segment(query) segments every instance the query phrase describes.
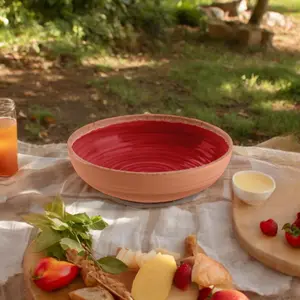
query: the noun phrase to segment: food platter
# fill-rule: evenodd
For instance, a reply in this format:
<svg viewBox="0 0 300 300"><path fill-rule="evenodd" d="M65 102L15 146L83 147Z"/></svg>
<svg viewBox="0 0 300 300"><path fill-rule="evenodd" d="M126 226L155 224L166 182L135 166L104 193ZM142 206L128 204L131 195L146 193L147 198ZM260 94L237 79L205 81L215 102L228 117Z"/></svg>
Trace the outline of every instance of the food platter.
<svg viewBox="0 0 300 300"><path fill-rule="evenodd" d="M75 290L80 289L85 287L83 280L79 277L69 285L60 290L51 292L51 293L43 291L36 286L33 281L32 278L33 271L40 259L44 257L43 253L37 253L35 250L35 246L34 241L27 249L24 255L23 264L23 268L25 284L26 294L26 300L70 300L69 293ZM169 295L168 300L196 300L198 296L198 288L194 285L187 290L183 292L173 287ZM131 290L133 280L138 272L135 271L130 271L114 276L119 280L127 286L128 290Z"/></svg>
<svg viewBox="0 0 300 300"><path fill-rule="evenodd" d="M234 289L231 275L223 265L206 255L198 243L195 235L188 235L183 242L184 254L171 252L166 249L153 249L148 252L137 251L123 247L117 248L115 253L111 253L105 257L95 258L92 248L92 237L88 230L102 230L109 225L99 216L89 216L85 213L71 214L67 212L61 198L56 197L54 201L45 205L45 214L30 214L23 217L26 222L39 228L40 232L25 252L23 266L27 300L49 300L54 298L58 300L89 300L93 299L146 300L206 300L208 295L212 294L212 300L224 300L231 296L235 296L237 300L249 300L245 295ZM90 298L84 293L97 293ZM103 297L99 294L105 293L109 298ZM84 297L78 296L82 292Z"/></svg>

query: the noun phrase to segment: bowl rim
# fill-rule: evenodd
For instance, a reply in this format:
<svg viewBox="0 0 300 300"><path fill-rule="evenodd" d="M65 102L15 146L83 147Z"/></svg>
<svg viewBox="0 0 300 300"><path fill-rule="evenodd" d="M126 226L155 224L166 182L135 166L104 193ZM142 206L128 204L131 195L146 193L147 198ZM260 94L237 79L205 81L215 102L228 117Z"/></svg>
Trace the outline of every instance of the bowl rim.
<svg viewBox="0 0 300 300"><path fill-rule="evenodd" d="M154 175L152 176L162 175L179 174L188 171L194 170L198 170L206 167L215 165L220 161L232 155L233 145L232 139L227 132L216 126L198 119L179 116L175 115L161 114L134 114L130 115L126 115L102 119L85 125L79 128L72 133L69 137L67 141L67 146L69 157L73 156L83 164L107 171L113 171L117 173L123 174L146 175ZM228 146L228 150L219 158L209 163L204 165L191 168L172 171L154 172L138 172L134 171L118 170L97 165L89 162L80 157L73 149L73 145L76 140L89 133L100 128L101 128L115 124L130 122L139 120L148 121L157 121L178 122L193 125L204 128L220 136ZM112 121L110 122L116 121L107 125L101 126L96 126L100 123L107 121L106 122ZM81 131L91 126L91 129L84 133L77 136L80 130Z"/></svg>
<svg viewBox="0 0 300 300"><path fill-rule="evenodd" d="M276 182L272 176L260 171L252 170L243 170L235 173L232 178L232 181L235 187L246 193L253 195L264 195L275 192L276 187ZM262 192L258 192L248 191L242 188L237 184L236 183L235 178L240 174L244 174L246 173L251 173L260 174L268 178L272 181L272 187L269 189Z"/></svg>

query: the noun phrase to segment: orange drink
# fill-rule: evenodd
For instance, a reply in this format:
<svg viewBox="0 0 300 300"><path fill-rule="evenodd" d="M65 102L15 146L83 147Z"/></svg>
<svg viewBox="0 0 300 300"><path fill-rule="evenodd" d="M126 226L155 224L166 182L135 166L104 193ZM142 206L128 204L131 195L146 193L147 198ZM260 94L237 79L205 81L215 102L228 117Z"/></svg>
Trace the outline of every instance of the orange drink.
<svg viewBox="0 0 300 300"><path fill-rule="evenodd" d="M17 123L14 117L15 113L15 107L13 101L9 99L0 99L0 176L4 176L6 177L14 175L18 170L17 147Z"/></svg>

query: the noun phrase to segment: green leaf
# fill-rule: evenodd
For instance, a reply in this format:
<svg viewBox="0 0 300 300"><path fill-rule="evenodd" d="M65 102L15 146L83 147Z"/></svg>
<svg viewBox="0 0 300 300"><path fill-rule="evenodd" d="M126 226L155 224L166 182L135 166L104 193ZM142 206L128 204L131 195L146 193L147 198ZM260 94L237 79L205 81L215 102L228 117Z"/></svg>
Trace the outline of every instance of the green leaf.
<svg viewBox="0 0 300 300"><path fill-rule="evenodd" d="M64 203L60 197L58 195L52 202L48 203L45 207L46 214L53 217L57 217L61 219L64 219L65 213L65 207Z"/></svg>
<svg viewBox="0 0 300 300"><path fill-rule="evenodd" d="M127 270L127 266L121 261L118 259L114 257L103 257L97 261L98 263L105 272L113 274L119 274L126 271Z"/></svg>
<svg viewBox="0 0 300 300"><path fill-rule="evenodd" d="M63 231L69 229L69 228L68 224L63 222L56 218L52 218L54 219L51 219L52 224L51 227L55 230L59 231Z"/></svg>
<svg viewBox="0 0 300 300"><path fill-rule="evenodd" d="M65 258L65 251L64 251L59 243L56 244L52 246L47 249L46 254L47 256L54 257L60 260L64 260Z"/></svg>
<svg viewBox="0 0 300 300"><path fill-rule="evenodd" d="M68 238L65 238L61 239L60 243L61 247L65 250L69 249L76 250L78 252L84 251L84 250L80 244L76 241L72 239Z"/></svg>
<svg viewBox="0 0 300 300"><path fill-rule="evenodd" d="M78 234L82 239L86 240L90 240L91 238L91 236L89 234L81 232L78 232Z"/></svg>
<svg viewBox="0 0 300 300"><path fill-rule="evenodd" d="M285 231L291 230L291 224L289 223L287 223L283 225L282 230L286 230Z"/></svg>
<svg viewBox="0 0 300 300"><path fill-rule="evenodd" d="M101 218L103 217L97 216L94 217L91 217L92 222L93 223L88 226L90 228L88 229L97 230L102 230L108 226L108 224Z"/></svg>
<svg viewBox="0 0 300 300"><path fill-rule="evenodd" d="M42 230L48 227L49 227L50 223L49 219L45 216L41 214L32 213L27 215L22 216L25 222L33 226Z"/></svg>
<svg viewBox="0 0 300 300"><path fill-rule="evenodd" d="M38 235L35 241L36 241L36 250L39 252L43 251L48 248L54 245L60 241L61 239L61 235L56 231L50 228L46 228Z"/></svg>
<svg viewBox="0 0 300 300"><path fill-rule="evenodd" d="M71 221L78 224L87 224L91 223L91 221L89 217L86 213L80 213L72 215L73 214L66 213L66 221Z"/></svg>

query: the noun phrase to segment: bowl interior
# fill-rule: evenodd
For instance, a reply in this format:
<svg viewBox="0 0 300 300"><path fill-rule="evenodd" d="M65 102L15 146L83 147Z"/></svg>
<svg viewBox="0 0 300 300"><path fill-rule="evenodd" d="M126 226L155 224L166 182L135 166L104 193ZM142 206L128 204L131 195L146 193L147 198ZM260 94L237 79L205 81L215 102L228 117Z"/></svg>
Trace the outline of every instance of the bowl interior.
<svg viewBox="0 0 300 300"><path fill-rule="evenodd" d="M128 121L101 127L86 133L76 139L72 145L73 151L82 159L95 165L116 170L135 172L162 172L175 171L193 168L208 164L222 157L229 150L229 145L222 136L206 128L182 122L172 122L161 120L137 120L135 121Z"/></svg>

